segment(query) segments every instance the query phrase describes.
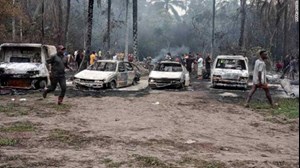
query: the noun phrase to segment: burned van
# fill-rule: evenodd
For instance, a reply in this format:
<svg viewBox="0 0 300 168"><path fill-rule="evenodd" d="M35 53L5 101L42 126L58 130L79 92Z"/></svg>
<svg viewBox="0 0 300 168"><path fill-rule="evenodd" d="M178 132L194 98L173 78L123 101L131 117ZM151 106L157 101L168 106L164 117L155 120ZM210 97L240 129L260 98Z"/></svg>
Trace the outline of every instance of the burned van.
<svg viewBox="0 0 300 168"><path fill-rule="evenodd" d="M243 56L233 55L219 55L215 60L213 64L211 75L211 82L213 87L219 86L228 87L233 87L242 88L246 89L248 86L249 75L248 64L248 60L247 58Z"/></svg>
<svg viewBox="0 0 300 168"><path fill-rule="evenodd" d="M4 87L22 89L37 89L46 87L46 86L49 81L49 72L46 66L46 60L51 56L56 54L56 50L55 46L38 44L26 43L5 43L0 46L0 87Z"/></svg>

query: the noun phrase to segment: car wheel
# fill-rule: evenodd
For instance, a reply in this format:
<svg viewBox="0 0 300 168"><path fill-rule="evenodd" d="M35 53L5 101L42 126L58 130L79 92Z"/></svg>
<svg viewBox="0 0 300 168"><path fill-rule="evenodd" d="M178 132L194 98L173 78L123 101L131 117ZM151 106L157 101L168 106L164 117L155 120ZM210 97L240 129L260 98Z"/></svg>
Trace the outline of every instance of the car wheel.
<svg viewBox="0 0 300 168"><path fill-rule="evenodd" d="M115 81L111 81L109 84L109 88L112 89L116 89L117 86Z"/></svg>
<svg viewBox="0 0 300 168"><path fill-rule="evenodd" d="M43 89L47 87L47 82L45 80L41 80L39 83L39 88Z"/></svg>

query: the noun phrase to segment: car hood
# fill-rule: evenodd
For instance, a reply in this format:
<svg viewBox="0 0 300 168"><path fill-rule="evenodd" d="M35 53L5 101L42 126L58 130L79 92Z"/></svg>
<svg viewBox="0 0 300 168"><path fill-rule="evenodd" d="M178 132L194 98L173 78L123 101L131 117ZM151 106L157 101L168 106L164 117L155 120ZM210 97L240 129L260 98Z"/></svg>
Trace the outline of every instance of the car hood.
<svg viewBox="0 0 300 168"><path fill-rule="evenodd" d="M249 73L248 70L243 70L227 69L214 69L213 71L213 75L219 75L223 77L224 76L228 76L229 74L236 75L244 77L249 77Z"/></svg>
<svg viewBox="0 0 300 168"><path fill-rule="evenodd" d="M155 71L151 71L150 76L149 74L149 78L159 79L163 78L172 79L181 79L183 72L165 72Z"/></svg>
<svg viewBox="0 0 300 168"><path fill-rule="evenodd" d="M116 72L108 72L98 71L88 70L84 70L75 75L75 78L83 79L88 80L107 80L112 77L115 73Z"/></svg>
<svg viewBox="0 0 300 168"><path fill-rule="evenodd" d="M0 66L1 69L2 67L5 71L5 73L10 74L24 74L28 72L26 71L39 71L43 69L43 65L40 63L1 63Z"/></svg>

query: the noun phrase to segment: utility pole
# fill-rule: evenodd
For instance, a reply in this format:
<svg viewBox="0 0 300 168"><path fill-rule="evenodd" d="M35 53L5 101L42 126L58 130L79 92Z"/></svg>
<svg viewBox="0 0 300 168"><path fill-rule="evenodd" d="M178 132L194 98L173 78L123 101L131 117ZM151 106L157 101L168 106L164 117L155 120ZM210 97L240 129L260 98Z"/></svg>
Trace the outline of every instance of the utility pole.
<svg viewBox="0 0 300 168"><path fill-rule="evenodd" d="M15 15L14 13L12 20L12 38L13 42L15 42L16 30L15 22L16 18L15 20ZM13 0L13 8L15 8L15 0Z"/></svg>
<svg viewBox="0 0 300 168"><path fill-rule="evenodd" d="M41 25L42 23L41 28L42 38L41 43L44 44L44 33L45 35L44 30L44 12L45 0L43 0L42 3L42 21Z"/></svg>
<svg viewBox="0 0 300 168"><path fill-rule="evenodd" d="M129 0L126 0L126 30L125 45L125 58L126 62L128 60L129 44L129 2L130 4Z"/></svg>
<svg viewBox="0 0 300 168"><path fill-rule="evenodd" d="M137 0L133 0L133 54L135 58L139 60L138 55L138 2Z"/></svg>

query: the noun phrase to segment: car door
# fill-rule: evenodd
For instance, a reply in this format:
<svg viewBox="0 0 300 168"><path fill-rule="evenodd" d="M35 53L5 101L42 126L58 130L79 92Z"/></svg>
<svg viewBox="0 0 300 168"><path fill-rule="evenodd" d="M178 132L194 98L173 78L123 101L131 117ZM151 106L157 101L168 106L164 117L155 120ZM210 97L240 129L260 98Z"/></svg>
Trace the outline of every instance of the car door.
<svg viewBox="0 0 300 168"><path fill-rule="evenodd" d="M125 63L124 62L127 73L128 78L127 79L127 85L129 85L133 84L135 76L135 72L133 67L130 63L126 62Z"/></svg>
<svg viewBox="0 0 300 168"><path fill-rule="evenodd" d="M127 86L127 83L128 77L125 65L123 62L119 62L118 67L117 82L118 87L122 87Z"/></svg>

